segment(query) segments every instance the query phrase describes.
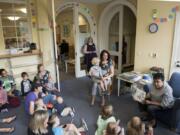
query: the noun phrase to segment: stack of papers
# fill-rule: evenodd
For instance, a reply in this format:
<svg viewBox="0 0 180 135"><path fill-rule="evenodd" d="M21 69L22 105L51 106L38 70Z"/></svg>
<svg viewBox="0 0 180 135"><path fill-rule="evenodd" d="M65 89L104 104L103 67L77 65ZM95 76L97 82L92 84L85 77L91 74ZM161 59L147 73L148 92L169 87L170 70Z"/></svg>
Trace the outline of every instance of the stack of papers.
<svg viewBox="0 0 180 135"><path fill-rule="evenodd" d="M133 72L129 72L121 74L119 76L130 81L134 81L135 82L140 80L141 78L142 80L142 76L140 74Z"/></svg>

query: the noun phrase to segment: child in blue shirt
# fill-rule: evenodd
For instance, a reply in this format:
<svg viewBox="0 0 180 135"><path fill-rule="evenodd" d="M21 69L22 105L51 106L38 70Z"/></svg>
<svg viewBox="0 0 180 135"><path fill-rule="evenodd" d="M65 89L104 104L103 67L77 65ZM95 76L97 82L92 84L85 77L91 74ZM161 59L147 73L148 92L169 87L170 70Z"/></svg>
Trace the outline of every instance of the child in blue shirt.
<svg viewBox="0 0 180 135"><path fill-rule="evenodd" d="M89 129L87 129L87 125L85 121L83 119L82 123L82 127L78 128L73 124L72 123L70 124L66 124L62 126L60 126L60 119L59 119L57 114L52 114L49 120L49 124L52 126L52 130L54 134L55 135L61 135L72 134L74 133L76 135L81 135L81 132L85 132Z"/></svg>

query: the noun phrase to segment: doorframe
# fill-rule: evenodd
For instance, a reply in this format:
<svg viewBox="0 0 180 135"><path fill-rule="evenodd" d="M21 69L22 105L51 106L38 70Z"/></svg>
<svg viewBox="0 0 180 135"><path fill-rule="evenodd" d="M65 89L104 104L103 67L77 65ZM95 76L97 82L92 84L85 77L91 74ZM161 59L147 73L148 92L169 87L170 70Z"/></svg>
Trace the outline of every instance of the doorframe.
<svg viewBox="0 0 180 135"><path fill-rule="evenodd" d="M89 14L90 13L88 13L82 8L84 7L88 9L89 8L84 5L80 3L76 2L65 2L61 4L60 5L57 9L56 7L56 16L64 10L68 8L72 8L79 7L79 13L81 13L87 20L90 26L91 31L91 35L93 39L95 44L97 44L97 24L94 16Z"/></svg>
<svg viewBox="0 0 180 135"><path fill-rule="evenodd" d="M109 38L107 34L108 32L109 34L109 27L111 20L113 17L118 11L115 12L115 7L117 7L117 9L120 5L123 6L122 8L125 6L127 6L134 14L137 20L137 10L135 6L133 4L126 0L117 0L111 3L106 7L105 8L101 14L100 17L99 26L98 30L99 30L98 36L99 36L98 44L100 45L98 46L99 50L100 51L104 49L108 49L108 44ZM121 44L122 40L123 37L119 37L119 45ZM120 72L121 70L122 65L118 65ZM120 52L122 51L122 47L121 47L119 52L117 52L121 54ZM121 63L121 61L119 58L119 63ZM123 24L120 24L120 28L121 26ZM122 35L122 32L121 33Z"/></svg>
<svg viewBox="0 0 180 135"><path fill-rule="evenodd" d="M169 75L169 79L171 76L171 75L173 72L175 65L175 61L178 61L176 60L176 56L178 53L178 48L180 41L179 35L180 33L180 12L177 12L176 15L175 23L174 30L174 36L173 43L172 52L170 64Z"/></svg>
<svg viewBox="0 0 180 135"><path fill-rule="evenodd" d="M79 28L79 27L77 28L78 23L77 21L79 16L78 16L79 14L78 13L82 14L87 20L90 26L91 34L90 34L93 39L95 44L97 44L97 24L95 20L95 17L91 14L88 12L85 11L90 10L86 6L80 3L76 2L65 2L61 4L60 5L56 10L56 18L57 16L57 15L63 11L68 8L72 8L73 10L73 18L75 25L75 27L73 29L75 33L75 39L74 37L75 45L78 45L79 41L77 30L78 32ZM79 77L80 72L82 72L80 68L79 62L80 64L80 62L81 61L76 59L78 54L78 52L82 49L78 48L79 50L76 49L78 47L75 47L75 55L76 55L75 58L76 60L74 61L76 62L75 67L75 71L76 77Z"/></svg>

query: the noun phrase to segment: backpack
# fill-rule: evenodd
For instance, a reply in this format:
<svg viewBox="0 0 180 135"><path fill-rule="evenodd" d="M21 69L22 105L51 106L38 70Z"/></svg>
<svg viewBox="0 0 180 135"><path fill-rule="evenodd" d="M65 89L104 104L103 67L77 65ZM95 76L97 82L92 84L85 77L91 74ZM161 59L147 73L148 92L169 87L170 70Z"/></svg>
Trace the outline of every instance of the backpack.
<svg viewBox="0 0 180 135"><path fill-rule="evenodd" d="M20 106L20 99L17 97L11 97L8 99L10 107L15 108L19 106Z"/></svg>

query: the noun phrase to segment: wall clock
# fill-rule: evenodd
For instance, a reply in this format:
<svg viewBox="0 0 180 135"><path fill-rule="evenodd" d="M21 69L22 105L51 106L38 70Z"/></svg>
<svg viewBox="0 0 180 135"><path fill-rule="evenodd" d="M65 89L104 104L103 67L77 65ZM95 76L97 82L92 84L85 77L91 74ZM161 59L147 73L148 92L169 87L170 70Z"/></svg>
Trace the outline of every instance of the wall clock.
<svg viewBox="0 0 180 135"><path fill-rule="evenodd" d="M158 30L158 25L155 23L153 23L149 25L149 32L152 33L156 33Z"/></svg>

